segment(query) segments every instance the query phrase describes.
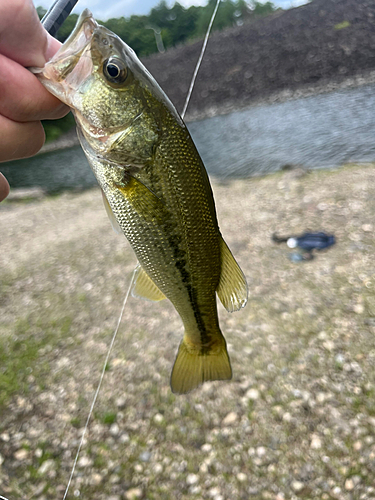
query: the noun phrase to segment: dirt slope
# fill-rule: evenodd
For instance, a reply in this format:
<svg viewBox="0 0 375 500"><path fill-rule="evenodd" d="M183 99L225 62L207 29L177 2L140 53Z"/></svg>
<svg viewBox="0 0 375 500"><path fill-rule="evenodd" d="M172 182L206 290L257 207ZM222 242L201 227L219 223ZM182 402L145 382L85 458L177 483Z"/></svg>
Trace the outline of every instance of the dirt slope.
<svg viewBox="0 0 375 500"><path fill-rule="evenodd" d="M310 4L285 11L249 24L213 34L209 42L193 93L189 111L194 116L212 108L241 107L286 89L294 90L325 85L329 82L339 82L356 75L366 75L375 69L375 2L368 0L313 0ZM143 60L146 66L155 77L177 107L181 112L202 43L198 41Z"/></svg>

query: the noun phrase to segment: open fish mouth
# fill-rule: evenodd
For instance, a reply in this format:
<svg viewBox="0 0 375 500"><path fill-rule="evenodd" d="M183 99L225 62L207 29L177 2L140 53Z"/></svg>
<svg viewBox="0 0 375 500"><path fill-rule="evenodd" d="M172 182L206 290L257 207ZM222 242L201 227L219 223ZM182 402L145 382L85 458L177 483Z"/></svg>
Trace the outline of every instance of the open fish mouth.
<svg viewBox="0 0 375 500"><path fill-rule="evenodd" d="M91 55L91 44L95 30L100 29L89 10L85 9L82 13L74 29L68 38L51 60L47 62L44 68L31 68L31 71L36 74L49 91L66 104L74 108L72 97L85 80L92 74L93 65Z"/></svg>

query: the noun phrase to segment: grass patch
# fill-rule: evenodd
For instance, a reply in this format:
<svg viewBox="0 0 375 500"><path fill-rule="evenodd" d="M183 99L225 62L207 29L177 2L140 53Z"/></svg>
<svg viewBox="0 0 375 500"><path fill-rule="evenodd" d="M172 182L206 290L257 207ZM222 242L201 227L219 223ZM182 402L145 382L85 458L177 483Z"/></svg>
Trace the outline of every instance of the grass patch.
<svg viewBox="0 0 375 500"><path fill-rule="evenodd" d="M350 26L351 25L349 21L344 21L340 23L337 23L334 27L335 30L339 30L344 29Z"/></svg>
<svg viewBox="0 0 375 500"><path fill-rule="evenodd" d="M36 383L41 389L50 372L50 364L47 355L60 342L62 337L69 335L72 322L72 317L64 315L58 318L40 320L33 314L15 321L10 335L0 337L0 413L4 410L9 400L17 394L28 394L30 384L27 379L33 374Z"/></svg>
<svg viewBox="0 0 375 500"><path fill-rule="evenodd" d="M116 421L117 417L117 413L113 412L105 412L100 418L100 419L102 423L107 425L111 425Z"/></svg>

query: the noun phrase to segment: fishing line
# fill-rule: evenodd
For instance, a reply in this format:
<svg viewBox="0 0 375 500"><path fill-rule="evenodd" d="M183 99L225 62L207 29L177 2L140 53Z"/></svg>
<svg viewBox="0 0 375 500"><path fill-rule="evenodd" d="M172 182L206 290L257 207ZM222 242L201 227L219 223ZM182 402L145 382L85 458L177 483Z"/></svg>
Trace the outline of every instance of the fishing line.
<svg viewBox="0 0 375 500"><path fill-rule="evenodd" d="M134 281L135 275L135 271L134 269L132 276L128 289L125 296L119 318L111 341L108 350L103 366L103 367L99 381L89 412L84 429L78 448L73 465L72 469L66 489L63 498L65 500L69 490L72 481L79 456L84 440L85 436L93 411L102 383L108 362L120 325L124 312L127 301Z"/></svg>
<svg viewBox="0 0 375 500"><path fill-rule="evenodd" d="M190 99L195 83L195 82L206 48L211 29L221 0L217 0L217 2L210 21L205 37L202 47L200 55L193 75L185 103L181 116L183 120L189 103Z"/></svg>

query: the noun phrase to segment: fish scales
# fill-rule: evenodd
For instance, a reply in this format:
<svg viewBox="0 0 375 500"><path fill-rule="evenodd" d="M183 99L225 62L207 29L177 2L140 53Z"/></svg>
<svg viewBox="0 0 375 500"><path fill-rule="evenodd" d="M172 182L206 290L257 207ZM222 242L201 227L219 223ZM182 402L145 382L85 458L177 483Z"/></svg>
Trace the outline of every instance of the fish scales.
<svg viewBox="0 0 375 500"><path fill-rule="evenodd" d="M247 285L243 274L224 241L219 229L211 186L204 165L185 125L168 99L155 81L126 44L107 29L97 24L87 9L82 14L72 34L52 60L42 69L34 71L49 90L71 107L75 116L81 144L104 194L104 203L114 228L120 228L128 240L139 260L132 295L152 300L169 299L181 317L185 330L172 371L171 384L173 392L186 393L207 380L225 380L231 378L232 373L225 340L220 330L217 311L216 292L227 310L233 311L245 306L247 299Z"/></svg>

